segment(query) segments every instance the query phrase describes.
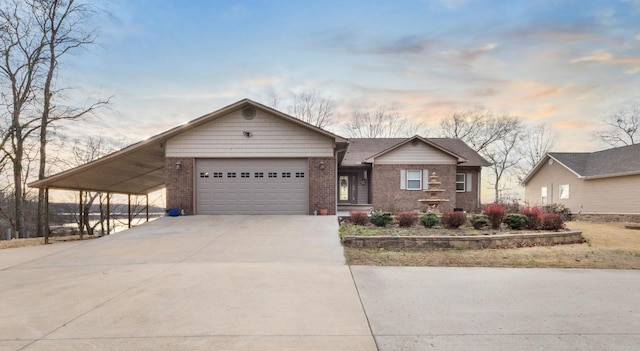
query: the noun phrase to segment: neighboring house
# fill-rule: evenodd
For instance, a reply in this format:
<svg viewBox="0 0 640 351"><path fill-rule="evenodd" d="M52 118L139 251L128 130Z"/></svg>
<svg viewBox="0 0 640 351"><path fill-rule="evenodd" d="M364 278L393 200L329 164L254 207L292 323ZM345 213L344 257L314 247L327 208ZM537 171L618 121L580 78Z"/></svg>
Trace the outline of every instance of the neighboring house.
<svg viewBox="0 0 640 351"><path fill-rule="evenodd" d="M459 207L469 211L477 211L480 206L480 169L489 164L459 139L425 139L418 136L404 139L346 139L250 100L245 99L87 164L32 183L31 187L97 191L130 194L146 194L165 186L167 208L178 208L186 214L312 214L325 207L329 214L336 214L339 205L364 204L375 208L394 211L427 209L416 200L429 197L422 190L427 188L428 173L436 172L445 190L442 196L450 201L442 205L443 211Z"/></svg>
<svg viewBox="0 0 640 351"><path fill-rule="evenodd" d="M525 189L525 201L531 204L544 206L554 204L561 204L570 210L574 218L583 219L610 220L640 220L640 143L591 153L548 153L527 176L523 182Z"/></svg>

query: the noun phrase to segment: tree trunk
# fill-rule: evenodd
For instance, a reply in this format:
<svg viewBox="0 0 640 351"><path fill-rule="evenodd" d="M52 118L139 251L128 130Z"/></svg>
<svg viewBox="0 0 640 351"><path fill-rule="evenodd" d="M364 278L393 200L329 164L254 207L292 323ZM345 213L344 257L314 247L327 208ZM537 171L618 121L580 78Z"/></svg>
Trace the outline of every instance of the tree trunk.
<svg viewBox="0 0 640 351"><path fill-rule="evenodd" d="M22 173L23 144L22 127L19 122L20 107L14 105L13 120L13 140L15 153L13 160L14 191L15 211L15 226L12 238L17 239L23 234L24 226L24 201Z"/></svg>

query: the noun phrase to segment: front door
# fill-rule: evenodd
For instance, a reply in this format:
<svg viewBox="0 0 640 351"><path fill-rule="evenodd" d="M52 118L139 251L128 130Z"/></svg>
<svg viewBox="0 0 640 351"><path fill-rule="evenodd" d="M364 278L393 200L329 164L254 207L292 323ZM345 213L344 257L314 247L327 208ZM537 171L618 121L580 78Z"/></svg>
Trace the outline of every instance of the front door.
<svg viewBox="0 0 640 351"><path fill-rule="evenodd" d="M356 173L340 173L338 179L338 186L339 192L338 197L339 203L357 204L357 188Z"/></svg>

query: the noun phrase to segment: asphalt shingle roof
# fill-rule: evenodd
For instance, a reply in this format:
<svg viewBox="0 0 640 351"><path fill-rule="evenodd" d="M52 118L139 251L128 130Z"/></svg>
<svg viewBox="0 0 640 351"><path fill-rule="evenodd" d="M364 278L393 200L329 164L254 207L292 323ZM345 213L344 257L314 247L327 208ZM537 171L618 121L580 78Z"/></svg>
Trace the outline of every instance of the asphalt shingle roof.
<svg viewBox="0 0 640 351"><path fill-rule="evenodd" d="M550 153L548 154L581 176L586 177L598 177L609 176L628 173L640 172L640 144L636 144L589 153Z"/></svg>
<svg viewBox="0 0 640 351"><path fill-rule="evenodd" d="M411 138L354 138L351 139L342 163L343 166L359 166L367 159L393 147ZM487 166L491 163L488 162L461 140L452 138L426 138L426 140L442 148L467 160L467 161L461 164L464 166Z"/></svg>

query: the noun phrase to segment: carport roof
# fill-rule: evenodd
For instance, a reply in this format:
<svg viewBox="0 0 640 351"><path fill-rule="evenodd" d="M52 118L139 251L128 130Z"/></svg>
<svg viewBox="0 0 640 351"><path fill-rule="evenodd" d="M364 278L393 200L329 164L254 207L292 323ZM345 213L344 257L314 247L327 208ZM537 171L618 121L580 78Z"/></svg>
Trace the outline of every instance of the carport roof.
<svg viewBox="0 0 640 351"><path fill-rule="evenodd" d="M236 110L249 106L279 117L333 139L338 144L346 144L346 140L341 137L251 100L244 99L216 111L210 113L120 150L88 163L28 184L30 187L72 190L83 190L115 193L144 195L163 188L166 184L165 161L165 141L179 134L202 125Z"/></svg>

